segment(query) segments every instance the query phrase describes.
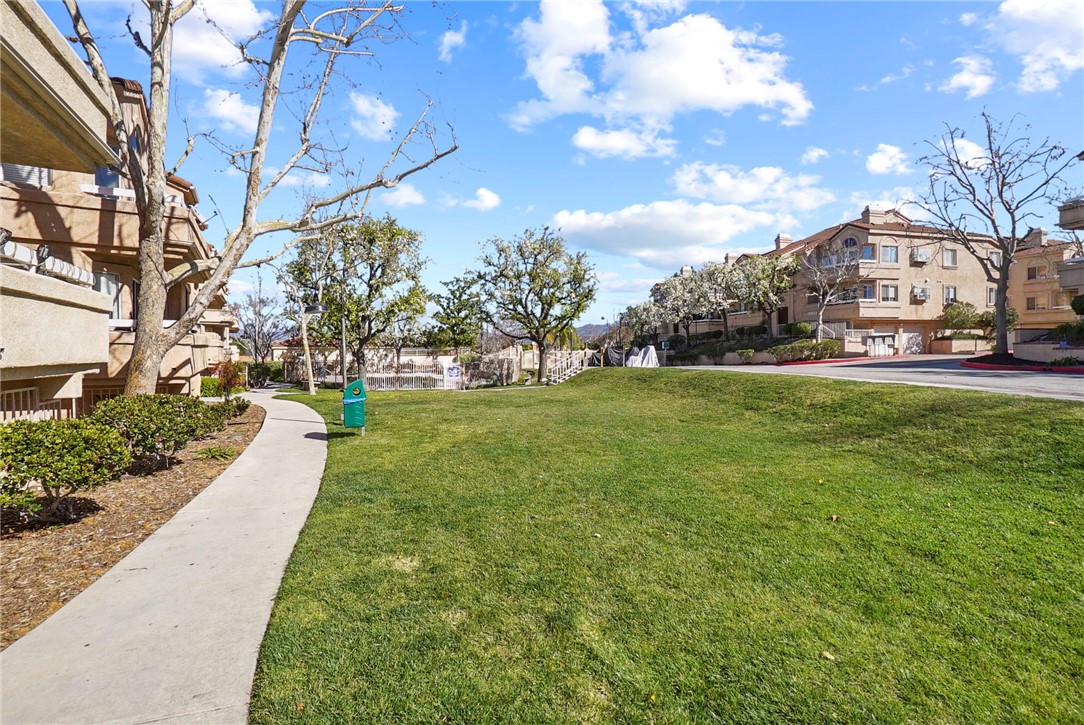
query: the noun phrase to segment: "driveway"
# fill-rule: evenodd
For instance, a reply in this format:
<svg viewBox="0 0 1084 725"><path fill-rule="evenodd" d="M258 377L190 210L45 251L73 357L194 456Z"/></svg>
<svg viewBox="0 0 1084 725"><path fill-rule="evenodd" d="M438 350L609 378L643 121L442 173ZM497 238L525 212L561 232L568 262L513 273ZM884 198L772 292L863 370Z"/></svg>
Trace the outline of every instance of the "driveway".
<svg viewBox="0 0 1084 725"><path fill-rule="evenodd" d="M724 366L697 366L684 368L694 370L712 369L755 374L778 374L833 378L872 382L955 388L1038 397L1057 398L1084 402L1084 375L1035 372L989 371L969 369L959 365L963 357L923 355L903 358L864 358L835 363L780 366L766 365Z"/></svg>

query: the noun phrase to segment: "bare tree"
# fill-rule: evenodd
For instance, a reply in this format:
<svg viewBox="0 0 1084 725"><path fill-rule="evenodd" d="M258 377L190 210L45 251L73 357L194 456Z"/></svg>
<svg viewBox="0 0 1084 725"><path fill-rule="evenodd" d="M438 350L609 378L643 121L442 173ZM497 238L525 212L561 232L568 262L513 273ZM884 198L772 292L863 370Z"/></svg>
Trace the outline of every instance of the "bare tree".
<svg viewBox="0 0 1084 725"><path fill-rule="evenodd" d="M1048 140L1036 141L1030 137L1029 126L1014 119L1002 124L983 112L984 134L980 144L969 140L964 130L947 124L941 138L928 142L931 152L920 160L929 168L929 187L917 204L932 217L944 233L944 240L958 243L977 259L990 282L996 285L995 319L996 323L995 354L1007 354L1009 325L1007 316L1009 272L1030 223L1063 195L1065 185L1060 175L1076 159L1063 147Z"/></svg>
<svg viewBox="0 0 1084 725"><path fill-rule="evenodd" d="M388 42L399 34L397 19L402 7L387 0L371 6L362 0L344 0L341 4L306 13L306 0L284 0L277 20L236 46L263 89L256 129L251 144L227 149L229 162L246 176L240 222L226 235L220 257L170 271L165 264L166 167L165 156L171 87L174 27L195 6L195 0L144 0L150 28L145 38L130 29L134 43L149 61L149 112L144 144L147 167L130 146L135 131L127 125L112 86L108 68L77 0L63 0L94 78L110 101L110 123L119 146L123 171L132 184L139 217L139 251L140 289L136 336L125 393L153 393L163 357L197 322L236 268L277 259L281 252L242 264L244 255L256 238L279 232L293 233L293 243L319 235L323 229L363 216L372 191L392 187L457 150L454 134L447 145L441 146L434 128L427 120L428 105L372 178L362 179L343 167L341 150L326 146L314 135L332 79L350 76L340 65L348 59L373 55L369 44ZM328 196L306 200L299 214L288 218L260 218L260 210L269 195L292 170L299 169L325 174L338 166L343 172L344 185ZM285 119L274 114L281 98L304 99L296 116L297 142L285 163L273 171L266 164L273 125L281 125ZM196 271L210 275L176 322L163 328L167 291ZM415 158L410 146L423 138L429 140L424 154ZM302 72L293 61L315 64L315 75ZM176 170L193 149L192 138L172 172Z"/></svg>
<svg viewBox="0 0 1084 725"><path fill-rule="evenodd" d="M859 258L859 248L845 248L841 241L835 240L804 249L798 257L799 262L800 286L817 299L816 341L821 341L824 314L828 305L836 302L845 301L856 285L870 277L871 269L864 269Z"/></svg>
<svg viewBox="0 0 1084 725"><path fill-rule="evenodd" d="M271 356L273 345L288 336L289 324L283 314L277 298L264 293L262 274L257 274L257 283L255 288L246 294L241 304L236 307L236 312L240 326L236 337L248 354L258 363L266 363Z"/></svg>

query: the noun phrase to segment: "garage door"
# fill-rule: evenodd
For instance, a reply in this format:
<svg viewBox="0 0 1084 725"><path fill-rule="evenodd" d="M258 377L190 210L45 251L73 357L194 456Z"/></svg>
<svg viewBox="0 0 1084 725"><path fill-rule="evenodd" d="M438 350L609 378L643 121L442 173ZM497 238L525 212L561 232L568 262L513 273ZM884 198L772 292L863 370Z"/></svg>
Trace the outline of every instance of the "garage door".
<svg viewBox="0 0 1084 725"><path fill-rule="evenodd" d="M925 349L924 332L920 329L909 329L905 328L903 332L903 354L921 354L925 353Z"/></svg>

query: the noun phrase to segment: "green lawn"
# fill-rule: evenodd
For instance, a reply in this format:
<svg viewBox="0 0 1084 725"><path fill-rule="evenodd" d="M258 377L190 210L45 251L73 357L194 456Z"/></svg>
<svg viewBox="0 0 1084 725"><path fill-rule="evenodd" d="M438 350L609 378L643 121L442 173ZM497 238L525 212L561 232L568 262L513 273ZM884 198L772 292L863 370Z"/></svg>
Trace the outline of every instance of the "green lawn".
<svg viewBox="0 0 1084 725"><path fill-rule="evenodd" d="M894 722L1084 722L1084 405L932 388L712 372L615 369L589 372L558 388L504 392L371 394L366 438L343 432L337 393L328 390L311 402L329 421L330 451L323 487L289 565L261 653L251 712L253 722Z"/></svg>

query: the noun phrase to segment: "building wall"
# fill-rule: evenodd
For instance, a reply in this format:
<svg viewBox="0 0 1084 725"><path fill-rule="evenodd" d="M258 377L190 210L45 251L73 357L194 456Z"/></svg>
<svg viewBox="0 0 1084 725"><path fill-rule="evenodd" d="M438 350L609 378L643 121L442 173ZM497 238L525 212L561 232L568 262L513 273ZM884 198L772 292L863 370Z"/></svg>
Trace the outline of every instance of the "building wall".
<svg viewBox="0 0 1084 725"><path fill-rule="evenodd" d="M1084 292L1084 284L1072 284L1076 281L1071 273L1064 275L1060 272L1064 262L1072 257L1072 246L1062 243L1035 245L1018 252L1010 275L1009 302L1020 315L1019 329L1050 329L1062 323L1075 320L1077 316L1070 307L1072 297Z"/></svg>
<svg viewBox="0 0 1084 725"><path fill-rule="evenodd" d="M7 180L0 183L0 214L14 241L33 249L47 245L50 255L98 275L97 288L112 290L107 323L101 333L109 339L108 363L100 371L83 376L83 386L99 390L91 398L123 389L134 338L138 282L138 213L129 182L101 166L96 172L55 170L40 177L41 184L30 185ZM229 335L237 321L226 308L225 294L218 294L196 328L169 353L160 370L160 388L176 392L198 393L200 376L211 365L230 356ZM166 269L215 257L216 250L203 239L202 222L194 206L198 198L192 184L171 176L167 190L166 230ZM139 85L131 81L113 81L124 114L133 131L133 148L142 149L146 125L146 109ZM165 313L166 322L179 318L208 275L204 272L191 275L168 292ZM22 335L33 335L33 322L17 320Z"/></svg>

